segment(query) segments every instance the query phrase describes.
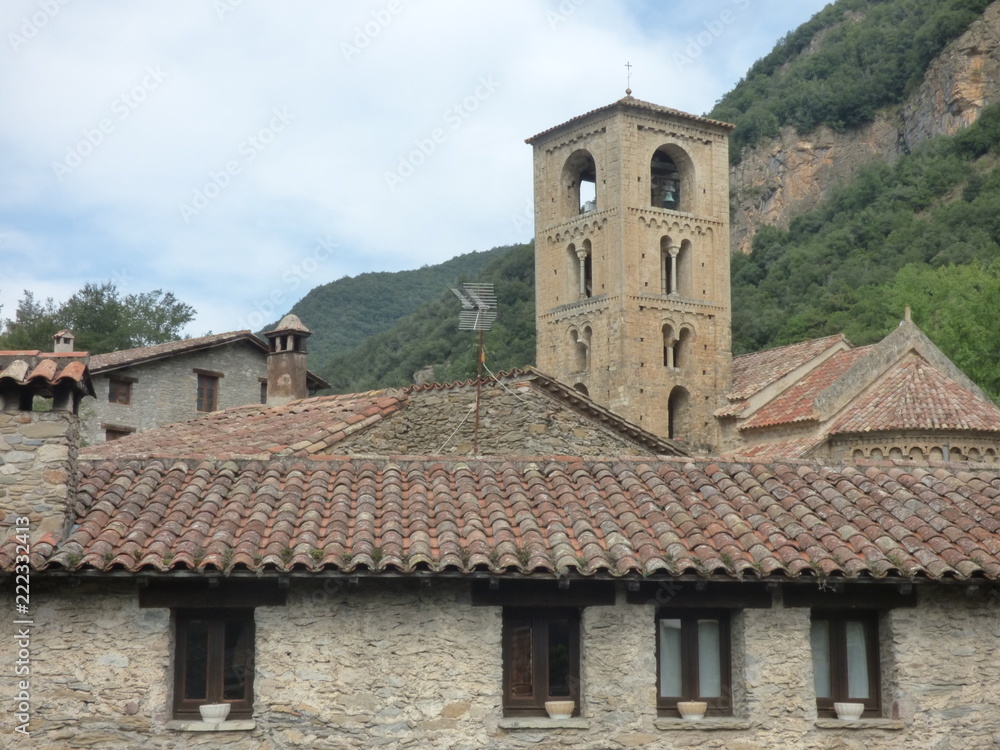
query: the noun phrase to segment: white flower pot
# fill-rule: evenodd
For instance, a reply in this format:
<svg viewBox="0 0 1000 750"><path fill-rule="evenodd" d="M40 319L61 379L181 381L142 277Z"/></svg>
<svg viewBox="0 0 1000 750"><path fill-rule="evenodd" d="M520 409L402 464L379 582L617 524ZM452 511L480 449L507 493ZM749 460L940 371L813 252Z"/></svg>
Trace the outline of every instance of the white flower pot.
<svg viewBox="0 0 1000 750"><path fill-rule="evenodd" d="M225 721L231 709L231 704L227 703L220 703L216 704L206 704L199 706L199 710L204 721L217 723Z"/></svg>
<svg viewBox="0 0 1000 750"><path fill-rule="evenodd" d="M859 720L864 710L864 703L846 702L835 702L834 707L838 719L848 721Z"/></svg>
<svg viewBox="0 0 1000 750"><path fill-rule="evenodd" d="M544 705L549 717L553 719L566 719L571 718L575 705L575 701L547 701Z"/></svg>
<svg viewBox="0 0 1000 750"><path fill-rule="evenodd" d="M707 709L707 702L697 701L682 701L677 704L682 718L687 721L699 721L703 719Z"/></svg>

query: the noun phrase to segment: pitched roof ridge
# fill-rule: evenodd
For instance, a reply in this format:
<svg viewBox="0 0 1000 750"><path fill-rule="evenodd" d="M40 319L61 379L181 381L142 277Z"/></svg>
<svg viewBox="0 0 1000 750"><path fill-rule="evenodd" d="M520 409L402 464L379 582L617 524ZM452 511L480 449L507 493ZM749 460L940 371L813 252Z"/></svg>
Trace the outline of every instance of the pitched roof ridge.
<svg viewBox="0 0 1000 750"><path fill-rule="evenodd" d="M93 372L110 367L120 366L125 363L148 360L162 354L168 354L208 345L220 344L243 339L252 340L261 347L267 346L249 329L240 330L189 338L177 339L152 345L136 347L93 355L91 359L91 368Z"/></svg>
<svg viewBox="0 0 1000 750"><path fill-rule="evenodd" d="M513 368L506 371L501 371L494 376L487 376L456 381L415 384L407 386L401 389L405 393L410 393L418 391L444 390L471 386L477 383L484 384L494 383L503 380L525 375L530 373L528 369Z"/></svg>
<svg viewBox="0 0 1000 750"><path fill-rule="evenodd" d="M589 117L618 108L629 108L649 110L715 126L731 131L735 126L726 122L694 114L635 98L629 92L626 96L611 103L573 117L561 123L546 129L526 139L526 143L531 144L536 140L570 125L584 120Z"/></svg>

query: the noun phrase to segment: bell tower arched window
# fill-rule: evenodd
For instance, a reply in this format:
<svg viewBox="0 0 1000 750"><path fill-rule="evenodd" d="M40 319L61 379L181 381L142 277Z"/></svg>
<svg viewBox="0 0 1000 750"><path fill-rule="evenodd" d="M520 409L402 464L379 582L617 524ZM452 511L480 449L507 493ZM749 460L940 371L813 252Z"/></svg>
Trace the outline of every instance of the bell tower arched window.
<svg viewBox="0 0 1000 750"><path fill-rule="evenodd" d="M585 150L577 150L567 160L562 171L562 199L561 214L564 219L568 219L584 213L588 213L597 209L597 193L596 164L591 154Z"/></svg>
<svg viewBox="0 0 1000 750"><path fill-rule="evenodd" d="M570 338L574 348L575 358L575 371L580 372L587 371L590 367L590 358L592 330L588 325L581 330L575 329L570 329Z"/></svg>
<svg viewBox="0 0 1000 750"><path fill-rule="evenodd" d="M592 247L590 240L584 240L580 245L570 244L567 249L570 266L570 277L571 281L570 300L577 299L585 299L593 296L594 285L593 280Z"/></svg>
<svg viewBox="0 0 1000 750"><path fill-rule="evenodd" d="M681 203L681 174L673 159L663 149L658 149L652 157L650 178L651 186L651 205L658 208L664 208L672 210L679 210Z"/></svg>
<svg viewBox="0 0 1000 750"><path fill-rule="evenodd" d="M690 402L690 395L686 389L678 386L672 390L668 399L668 439L680 439L686 436L688 429Z"/></svg>

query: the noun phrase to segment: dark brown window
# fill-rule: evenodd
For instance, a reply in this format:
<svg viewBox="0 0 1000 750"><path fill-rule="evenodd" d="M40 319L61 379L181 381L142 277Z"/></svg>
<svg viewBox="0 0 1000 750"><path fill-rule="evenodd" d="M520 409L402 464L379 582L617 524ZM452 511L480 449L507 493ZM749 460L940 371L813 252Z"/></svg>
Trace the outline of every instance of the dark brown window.
<svg viewBox="0 0 1000 750"><path fill-rule="evenodd" d="M876 612L856 612L846 613L813 611L811 625L811 640L817 708L820 716L834 716L834 702L856 702L865 704L863 716L876 718L881 715L878 640L878 618Z"/></svg>
<svg viewBox="0 0 1000 750"><path fill-rule="evenodd" d="M132 382L118 379L110 379L109 384L108 399L109 403L115 403L127 405L131 404L131 398Z"/></svg>
<svg viewBox="0 0 1000 750"><path fill-rule="evenodd" d="M108 428L105 431L105 441L108 442L119 439L133 433L134 430Z"/></svg>
<svg viewBox="0 0 1000 750"><path fill-rule="evenodd" d="M211 412L218 409L218 397L219 377L202 374L198 374L197 389L197 410L203 412Z"/></svg>
<svg viewBox="0 0 1000 750"><path fill-rule="evenodd" d="M573 715L578 715L580 706L579 651L579 611L575 609L532 609L504 608L503 619L504 712L508 716L545 714L544 703L551 700L572 700L576 703Z"/></svg>
<svg viewBox="0 0 1000 750"><path fill-rule="evenodd" d="M178 719L200 719L199 706L210 703L231 703L229 718L251 718L253 697L253 654L254 630L253 609L216 610L203 609L199 610L176 610L176 643L174 716Z"/></svg>
<svg viewBox="0 0 1000 750"><path fill-rule="evenodd" d="M706 715L732 715L729 613L724 610L662 610L657 619L658 687L657 709L663 716L680 716L676 705L682 701L703 701L708 704Z"/></svg>

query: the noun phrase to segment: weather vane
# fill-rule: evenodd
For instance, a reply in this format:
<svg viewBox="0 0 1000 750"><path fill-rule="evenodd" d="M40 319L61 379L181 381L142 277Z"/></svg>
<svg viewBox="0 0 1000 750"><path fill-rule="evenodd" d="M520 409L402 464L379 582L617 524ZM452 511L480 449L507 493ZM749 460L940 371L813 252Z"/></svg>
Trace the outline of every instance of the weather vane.
<svg viewBox="0 0 1000 750"><path fill-rule="evenodd" d="M631 96L630 80L632 64L628 60L625 65L627 69L627 83L626 94Z"/></svg>

